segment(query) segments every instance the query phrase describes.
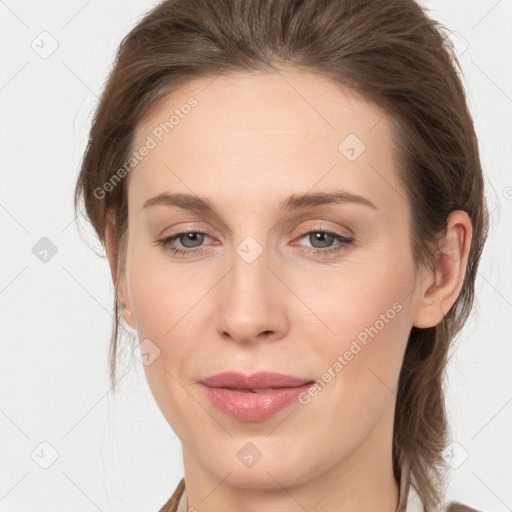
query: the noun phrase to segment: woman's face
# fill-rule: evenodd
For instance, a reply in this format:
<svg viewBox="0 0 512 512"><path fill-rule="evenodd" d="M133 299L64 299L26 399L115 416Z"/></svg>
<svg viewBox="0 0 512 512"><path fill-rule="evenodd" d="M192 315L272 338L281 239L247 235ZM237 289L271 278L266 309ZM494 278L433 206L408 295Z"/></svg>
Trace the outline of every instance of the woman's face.
<svg viewBox="0 0 512 512"><path fill-rule="evenodd" d="M124 300L130 313L124 317L137 331L146 359L144 367L151 390L165 418L182 441L185 469L238 487L271 488L301 484L329 471L333 474L347 468L376 471L391 464L391 444L398 377L416 306L416 270L411 251L410 210L404 189L397 176L390 126L384 111L324 79L309 73L288 70L278 73L242 73L193 81L168 98L139 126L133 148L142 157L128 178L129 223ZM300 394L284 381L261 387L287 386L286 390L259 393L223 390L205 386L204 379L223 372L238 372L246 376L260 372L274 372L298 378L304 385Z"/></svg>

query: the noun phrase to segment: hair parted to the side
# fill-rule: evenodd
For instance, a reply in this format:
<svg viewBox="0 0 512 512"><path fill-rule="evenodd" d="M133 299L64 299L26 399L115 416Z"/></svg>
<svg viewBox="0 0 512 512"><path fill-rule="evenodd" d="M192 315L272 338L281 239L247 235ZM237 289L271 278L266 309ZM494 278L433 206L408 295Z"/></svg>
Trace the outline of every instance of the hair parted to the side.
<svg viewBox="0 0 512 512"><path fill-rule="evenodd" d="M95 113L75 192L75 209L84 203L85 213L103 245L108 215L115 219L117 274L115 288L113 329L110 356L112 385L116 380L116 361L121 314L118 299L118 284L123 277L127 235L127 211L126 178L101 197L97 192L128 159L136 128L158 101L190 80L235 71L269 71L290 67L315 73L350 88L386 111L393 130L398 151L399 175L407 191L412 213L412 249L417 264L432 261L433 249L444 229L449 212L459 209L468 212L472 223L473 234L463 286L457 301L439 325L426 329L411 328L399 381L393 439L393 468L398 482L401 468L407 467L427 512L435 510L440 504L444 487L444 464L442 453L448 441L448 430L444 403L443 380L450 344L465 322L472 307L476 274L487 232L487 212L477 138L458 71L459 65L442 25L429 17L414 0L201 0L166 0L146 14L124 39Z"/></svg>

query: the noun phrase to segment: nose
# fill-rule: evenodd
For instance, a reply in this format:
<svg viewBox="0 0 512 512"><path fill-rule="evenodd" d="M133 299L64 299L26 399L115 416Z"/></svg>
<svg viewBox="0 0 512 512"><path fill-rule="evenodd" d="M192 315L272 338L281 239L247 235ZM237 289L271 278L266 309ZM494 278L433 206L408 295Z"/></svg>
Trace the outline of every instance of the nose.
<svg viewBox="0 0 512 512"><path fill-rule="evenodd" d="M288 328L287 303L289 296L285 293L286 289L271 268L267 250L263 250L253 262L243 251L233 252L232 267L220 284L218 291L218 308L216 316L216 328L222 337L241 343L248 343L265 339L276 340L284 336Z"/></svg>

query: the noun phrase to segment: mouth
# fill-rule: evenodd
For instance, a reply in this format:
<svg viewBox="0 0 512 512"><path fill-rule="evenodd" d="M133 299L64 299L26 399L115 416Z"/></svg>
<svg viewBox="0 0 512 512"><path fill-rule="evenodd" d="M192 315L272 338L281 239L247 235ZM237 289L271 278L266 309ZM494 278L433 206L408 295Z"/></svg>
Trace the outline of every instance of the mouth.
<svg viewBox="0 0 512 512"><path fill-rule="evenodd" d="M225 389L230 389L234 391L242 392L247 393L261 393L271 391L275 389L282 389L280 388L274 388L254 389L245 389L231 388L227 388Z"/></svg>
<svg viewBox="0 0 512 512"><path fill-rule="evenodd" d="M271 389L288 388L301 386L314 381L313 379L297 377L280 373L270 372L259 372L249 375L236 372L224 372L204 378L200 382L210 387L221 387L241 391L263 392Z"/></svg>
<svg viewBox="0 0 512 512"><path fill-rule="evenodd" d="M307 391L315 382L314 380L300 378L287 375L267 372L262 372L251 375L245 375L234 372L226 372L203 379L201 382L206 394L213 404L223 413L237 420L251 422L262 421L272 416L295 402L300 394Z"/></svg>

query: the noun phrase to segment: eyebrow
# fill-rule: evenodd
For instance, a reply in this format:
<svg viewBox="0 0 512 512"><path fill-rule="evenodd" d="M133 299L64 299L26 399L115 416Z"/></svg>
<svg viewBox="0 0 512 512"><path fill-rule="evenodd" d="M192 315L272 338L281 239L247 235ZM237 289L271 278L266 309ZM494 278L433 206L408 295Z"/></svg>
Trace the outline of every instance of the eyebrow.
<svg viewBox="0 0 512 512"><path fill-rule="evenodd" d="M328 204L345 203L353 203L367 206L373 209L378 210L374 203L361 196L343 191L335 191L333 192L321 192L308 194L292 195L280 203L279 212L287 212L310 208ZM215 214L216 209L212 202L206 198L184 193L162 193L154 197L145 201L143 207L144 209L152 206L159 205L176 206L186 210L197 211Z"/></svg>

